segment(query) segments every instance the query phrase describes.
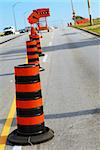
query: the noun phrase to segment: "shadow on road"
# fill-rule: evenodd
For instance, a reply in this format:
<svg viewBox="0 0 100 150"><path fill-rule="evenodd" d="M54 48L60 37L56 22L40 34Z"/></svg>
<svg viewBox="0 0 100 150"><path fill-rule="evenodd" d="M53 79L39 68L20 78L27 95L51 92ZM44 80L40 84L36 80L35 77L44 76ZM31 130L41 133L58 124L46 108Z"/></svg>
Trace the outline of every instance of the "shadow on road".
<svg viewBox="0 0 100 150"><path fill-rule="evenodd" d="M7 73L3 74L0 74L0 76L5 76L14 75L14 73Z"/></svg>
<svg viewBox="0 0 100 150"><path fill-rule="evenodd" d="M49 51L63 50L66 49L74 49L84 47L91 46L100 45L100 40L98 39L90 38L92 39L90 39L83 41L68 43L63 43L65 44L51 46L43 47L42 48L44 52ZM4 56L8 55L12 56L10 55L17 54L15 55L19 54L22 55L22 54L26 55L26 51L24 48L20 50L11 50L7 52L0 53L0 55L4 57ZM77 32L75 33L69 33L63 35L73 34L77 34Z"/></svg>
<svg viewBox="0 0 100 150"><path fill-rule="evenodd" d="M0 53L0 55L7 55L16 54L20 53L21 54L25 53L26 55L26 53L25 49L20 49L22 50L12 50L5 52Z"/></svg>
<svg viewBox="0 0 100 150"><path fill-rule="evenodd" d="M1 61L6 61L15 60L22 59L26 59L26 57L16 57L18 58L13 58L3 59L5 58L1 59L0 60Z"/></svg>
<svg viewBox="0 0 100 150"><path fill-rule="evenodd" d="M96 114L100 113L100 108L96 108L96 109L85 110L74 112L61 113L57 114L49 114L45 115L45 119L57 119L71 117L83 116L84 115ZM4 124L6 121L6 119L0 119L0 124ZM12 126L16 126L16 118L14 118L13 121ZM9 120L12 118L8 118Z"/></svg>
<svg viewBox="0 0 100 150"><path fill-rule="evenodd" d="M66 49L66 50L69 49L74 49L83 47L94 46L100 45L100 40L98 39L94 40L90 39L92 40L87 40L78 42L66 43L59 45L57 45L45 47L42 48L44 52L49 51L63 50Z"/></svg>
<svg viewBox="0 0 100 150"><path fill-rule="evenodd" d="M97 109L86 110L74 112L63 113L59 114L48 114L44 117L47 119L56 119L69 117L73 117L85 115L94 114L100 113L100 108L95 108Z"/></svg>
<svg viewBox="0 0 100 150"><path fill-rule="evenodd" d="M73 35L80 34L77 32L73 32L71 33L67 33L62 35L62 36Z"/></svg>
<svg viewBox="0 0 100 150"><path fill-rule="evenodd" d="M45 115L45 119L57 119L70 117L74 117L79 116L92 114L96 114L100 113L100 108L95 108L97 109L86 110L74 112L63 113L59 114L49 114ZM7 139L7 135L5 136L0 136L0 142L1 146L3 143L4 145L6 140L6 146L7 145L13 145L9 143ZM0 119L0 124L5 124L6 120L7 119ZM14 117L12 125L14 128L16 125L16 120ZM11 119L10 117L9 120Z"/></svg>

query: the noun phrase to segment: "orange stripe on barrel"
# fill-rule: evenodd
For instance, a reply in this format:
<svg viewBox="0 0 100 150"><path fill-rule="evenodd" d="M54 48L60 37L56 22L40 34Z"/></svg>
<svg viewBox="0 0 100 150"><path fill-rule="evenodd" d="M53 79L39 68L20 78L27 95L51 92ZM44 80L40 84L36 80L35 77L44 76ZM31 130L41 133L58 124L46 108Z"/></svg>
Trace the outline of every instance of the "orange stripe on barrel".
<svg viewBox="0 0 100 150"><path fill-rule="evenodd" d="M28 64L32 64L39 65L39 61L34 61L36 62L28 62Z"/></svg>
<svg viewBox="0 0 100 150"><path fill-rule="evenodd" d="M33 54L35 55L27 55L28 59L35 58L39 58L38 54Z"/></svg>
<svg viewBox="0 0 100 150"><path fill-rule="evenodd" d="M37 47L33 47L35 48L27 48L27 52L32 52L37 51Z"/></svg>
<svg viewBox="0 0 100 150"><path fill-rule="evenodd" d="M31 37L36 38L40 38L40 36L38 35L34 35Z"/></svg>
<svg viewBox="0 0 100 150"><path fill-rule="evenodd" d="M28 84L16 84L16 92L34 92L40 90L41 88L40 82L36 82L38 83Z"/></svg>
<svg viewBox="0 0 100 150"><path fill-rule="evenodd" d="M26 45L30 46L31 45L36 45L36 41L26 41Z"/></svg>
<svg viewBox="0 0 100 150"><path fill-rule="evenodd" d="M22 125L35 125L40 124L44 122L44 114L40 115L42 116L30 117L17 117L17 124Z"/></svg>
<svg viewBox="0 0 100 150"><path fill-rule="evenodd" d="M41 52L42 54L42 49L40 48L39 47L38 52Z"/></svg>
<svg viewBox="0 0 100 150"><path fill-rule="evenodd" d="M35 108L39 107L43 105L42 102L42 98L41 98L37 100L22 100L24 101L20 100L16 100L16 106L17 108L21 108L26 109Z"/></svg>
<svg viewBox="0 0 100 150"><path fill-rule="evenodd" d="M41 43L40 42L39 38L38 40L36 40L37 43Z"/></svg>
<svg viewBox="0 0 100 150"><path fill-rule="evenodd" d="M34 66L30 68L15 68L15 75L18 76L30 76L35 75L39 73L39 66Z"/></svg>
<svg viewBox="0 0 100 150"><path fill-rule="evenodd" d="M39 39L37 38L42 38L42 36L36 35L29 35L29 37L34 38L32 39L36 38Z"/></svg>

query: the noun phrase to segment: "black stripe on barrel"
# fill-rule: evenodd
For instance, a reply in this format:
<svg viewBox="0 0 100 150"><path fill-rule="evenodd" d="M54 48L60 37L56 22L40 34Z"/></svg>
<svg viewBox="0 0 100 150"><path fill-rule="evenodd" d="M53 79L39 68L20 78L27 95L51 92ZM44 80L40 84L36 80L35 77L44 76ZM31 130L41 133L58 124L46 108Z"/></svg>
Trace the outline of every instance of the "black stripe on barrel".
<svg viewBox="0 0 100 150"><path fill-rule="evenodd" d="M33 108L29 109L21 109L23 108L19 109L21 108L17 108L17 116L22 117L33 117L38 116L43 114L43 106L36 108L31 109Z"/></svg>
<svg viewBox="0 0 100 150"><path fill-rule="evenodd" d="M15 83L29 83L40 82L40 80L39 73L38 75L32 76L15 76Z"/></svg>
<svg viewBox="0 0 100 150"><path fill-rule="evenodd" d="M39 58L35 58L31 59L28 59L28 62L34 62L39 61Z"/></svg>
<svg viewBox="0 0 100 150"><path fill-rule="evenodd" d="M40 42L41 41L37 42L37 46L39 44L40 46Z"/></svg>
<svg viewBox="0 0 100 150"><path fill-rule="evenodd" d="M39 38L40 37L36 38L33 38L33 40L38 40Z"/></svg>
<svg viewBox="0 0 100 150"><path fill-rule="evenodd" d="M38 49L41 49L41 47L38 47Z"/></svg>
<svg viewBox="0 0 100 150"><path fill-rule="evenodd" d="M27 52L27 55L33 55L38 54L38 51L33 51L35 52Z"/></svg>
<svg viewBox="0 0 100 150"><path fill-rule="evenodd" d="M35 45L27 45L27 48L35 48L37 46Z"/></svg>
<svg viewBox="0 0 100 150"><path fill-rule="evenodd" d="M32 100L34 98L35 99L42 98L42 94L40 89L39 91L33 92L16 92L16 99L19 100L19 99L22 100L20 99L24 100L22 99L27 100Z"/></svg>

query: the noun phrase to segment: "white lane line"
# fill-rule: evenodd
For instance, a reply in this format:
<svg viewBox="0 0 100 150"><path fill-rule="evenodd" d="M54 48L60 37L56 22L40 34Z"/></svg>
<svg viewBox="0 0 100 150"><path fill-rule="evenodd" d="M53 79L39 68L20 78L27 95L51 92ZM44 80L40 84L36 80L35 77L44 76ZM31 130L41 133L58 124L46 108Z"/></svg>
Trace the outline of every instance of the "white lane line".
<svg viewBox="0 0 100 150"><path fill-rule="evenodd" d="M15 146L14 145L13 150L21 150L22 146Z"/></svg>
<svg viewBox="0 0 100 150"><path fill-rule="evenodd" d="M43 62L46 62L47 60L48 55L46 53L43 59Z"/></svg>
<svg viewBox="0 0 100 150"><path fill-rule="evenodd" d="M53 31L51 39L53 39L54 35L54 33Z"/></svg>
<svg viewBox="0 0 100 150"><path fill-rule="evenodd" d="M49 46L53 45L52 44L52 42L49 42Z"/></svg>
<svg viewBox="0 0 100 150"><path fill-rule="evenodd" d="M53 34L51 38L52 40L53 38Z"/></svg>

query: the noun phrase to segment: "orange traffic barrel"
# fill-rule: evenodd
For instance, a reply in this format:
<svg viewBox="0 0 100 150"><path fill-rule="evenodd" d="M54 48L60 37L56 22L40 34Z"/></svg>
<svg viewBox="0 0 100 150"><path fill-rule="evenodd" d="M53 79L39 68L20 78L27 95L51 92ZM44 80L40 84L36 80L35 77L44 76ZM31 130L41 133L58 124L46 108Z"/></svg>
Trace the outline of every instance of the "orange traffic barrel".
<svg viewBox="0 0 100 150"><path fill-rule="evenodd" d="M34 64L39 65L40 71L44 71L45 69L40 66L39 59L39 53L36 45L36 41L26 41L27 55L28 60L28 64Z"/></svg>
<svg viewBox="0 0 100 150"><path fill-rule="evenodd" d="M45 54L44 55L43 51L41 47L40 40L40 36L38 35L29 35L30 39L30 40L34 41L35 40L37 44L37 48L39 53L39 56L44 56Z"/></svg>
<svg viewBox="0 0 100 150"><path fill-rule="evenodd" d="M16 106L17 118L16 116L17 124L17 129L10 133L8 137L8 141L13 144L24 145L29 145L30 143L35 144L36 144L47 141L53 138L54 136L54 131L45 126L44 117L43 106L41 90L41 86L39 72L39 67L38 65L24 64L23 65L19 65L15 67L15 76L16 94Z"/></svg>
<svg viewBox="0 0 100 150"><path fill-rule="evenodd" d="M37 47L36 43L37 45L36 41L26 41L27 52L28 64L39 64L39 53Z"/></svg>
<svg viewBox="0 0 100 150"><path fill-rule="evenodd" d="M31 35L37 35L36 29L33 27L31 27Z"/></svg>

